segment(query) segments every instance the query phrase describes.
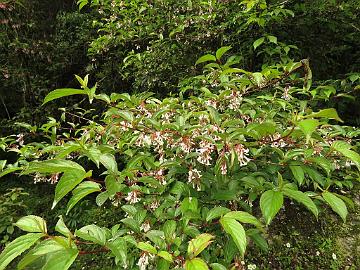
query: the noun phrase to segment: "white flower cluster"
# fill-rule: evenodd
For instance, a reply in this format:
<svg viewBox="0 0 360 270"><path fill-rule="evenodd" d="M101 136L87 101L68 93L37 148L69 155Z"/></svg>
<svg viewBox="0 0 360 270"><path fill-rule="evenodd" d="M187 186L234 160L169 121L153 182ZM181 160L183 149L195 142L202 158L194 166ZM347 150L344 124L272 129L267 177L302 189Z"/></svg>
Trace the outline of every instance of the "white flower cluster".
<svg viewBox="0 0 360 270"><path fill-rule="evenodd" d="M33 179L34 183L35 184L41 182L50 182L52 184L56 184L58 182L59 178L59 173L53 174L48 178L44 176L39 173L36 173Z"/></svg>
<svg viewBox="0 0 360 270"><path fill-rule="evenodd" d="M237 155L240 166L244 166L247 165L250 160L251 159L247 157L248 152L249 154L249 149L247 148L242 144L238 144L234 146L234 150Z"/></svg>
<svg viewBox="0 0 360 270"><path fill-rule="evenodd" d="M134 204L140 201L142 199L138 197L138 194L141 193L137 190L133 190L128 193L126 198L124 199L127 201L131 204Z"/></svg>
<svg viewBox="0 0 360 270"><path fill-rule="evenodd" d="M200 171L196 169L193 169L191 168L188 173L188 182L191 183L192 183L193 187L197 189L197 191L200 191L201 189L200 180L202 176Z"/></svg>

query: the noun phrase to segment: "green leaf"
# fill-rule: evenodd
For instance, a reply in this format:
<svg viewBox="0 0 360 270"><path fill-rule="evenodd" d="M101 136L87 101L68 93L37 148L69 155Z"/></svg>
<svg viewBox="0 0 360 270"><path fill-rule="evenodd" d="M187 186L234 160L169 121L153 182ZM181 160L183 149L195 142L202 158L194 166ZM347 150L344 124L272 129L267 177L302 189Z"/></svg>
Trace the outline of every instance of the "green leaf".
<svg viewBox="0 0 360 270"><path fill-rule="evenodd" d="M224 207L213 207L208 213L206 217L206 221L208 222L212 220L220 217L229 212L231 211L228 208Z"/></svg>
<svg viewBox="0 0 360 270"><path fill-rule="evenodd" d="M78 251L76 247L74 248L66 249L56 252L49 254L49 255L45 264L42 268L42 270L65 270L69 269L77 257L79 252Z"/></svg>
<svg viewBox="0 0 360 270"><path fill-rule="evenodd" d="M338 115L337 111L333 108L326 108L328 109L319 110L321 111L317 112L304 116L304 118L323 118L334 119L340 122L343 122L341 118Z"/></svg>
<svg viewBox="0 0 360 270"><path fill-rule="evenodd" d="M152 254L157 254L157 251L155 247L154 247L149 243L143 242L139 242L137 245L138 248L144 251L148 252Z"/></svg>
<svg viewBox="0 0 360 270"><path fill-rule="evenodd" d="M333 168L332 166L333 166L329 159L319 156L315 156L317 157L310 157L306 159L308 161L314 163L322 168L326 171L326 172L328 176Z"/></svg>
<svg viewBox="0 0 360 270"><path fill-rule="evenodd" d="M255 217L252 215L246 212L242 211L233 211L224 215L225 218L231 218L243 223L246 223L254 225L257 227L261 228L262 226L261 222Z"/></svg>
<svg viewBox="0 0 360 270"><path fill-rule="evenodd" d="M198 64L210 61L216 61L216 57L215 56L210 54L207 54L201 57L196 61L195 65L199 65Z"/></svg>
<svg viewBox="0 0 360 270"><path fill-rule="evenodd" d="M75 236L79 237L87 241L91 241L98 244L103 245L105 245L106 239L106 233L104 229L96 225L92 224L93 225L88 225L83 227L80 229L75 231Z"/></svg>
<svg viewBox="0 0 360 270"><path fill-rule="evenodd" d="M263 215L265 219L267 225L268 225L278 212L282 206L283 204L283 196L281 192L272 190L268 190L261 195L260 202L260 207Z"/></svg>
<svg viewBox="0 0 360 270"><path fill-rule="evenodd" d="M106 201L109 197L109 192L105 191L106 192L102 192L97 195L96 199L96 203L98 206L102 206Z"/></svg>
<svg viewBox="0 0 360 270"><path fill-rule="evenodd" d="M73 195L69 201L67 205L67 210L66 214L68 214L71 209L83 198L88 195L95 192L100 192L101 190L101 185L98 183L97 183L90 181L86 181L81 183L73 190Z"/></svg>
<svg viewBox="0 0 360 270"><path fill-rule="evenodd" d="M114 155L107 153L106 154L102 154L99 158L100 163L107 169L112 172L115 173L118 171L117 163L115 159Z"/></svg>
<svg viewBox="0 0 360 270"><path fill-rule="evenodd" d="M331 147L342 154L343 155L348 158L355 163L359 170L360 170L360 155L356 152L349 149L353 146L345 142L341 141L336 141L332 143Z"/></svg>
<svg viewBox="0 0 360 270"><path fill-rule="evenodd" d="M212 241L211 241L214 237L213 235L205 233L199 235L194 239L192 239L189 243L187 251L188 256L191 258L195 257L203 251L206 247L212 243Z"/></svg>
<svg viewBox="0 0 360 270"><path fill-rule="evenodd" d="M253 45L254 49L255 51L256 49L256 48L260 46L265 40L265 37L262 37L254 41Z"/></svg>
<svg viewBox="0 0 360 270"><path fill-rule="evenodd" d="M302 131L306 137L307 143L311 137L312 134L320 124L321 123L317 120L313 119L306 119L301 121L296 125L302 130Z"/></svg>
<svg viewBox="0 0 360 270"><path fill-rule="evenodd" d="M220 60L223 55L232 48L230 47L232 46L226 46L219 48L216 52L216 59Z"/></svg>
<svg viewBox="0 0 360 270"><path fill-rule="evenodd" d="M291 162L289 166L290 169L295 179L299 185L300 187L303 184L305 176L304 175L304 171L301 166L300 163Z"/></svg>
<svg viewBox="0 0 360 270"><path fill-rule="evenodd" d="M268 40L272 43L277 44L277 37L273 36L269 35L271 36L267 36Z"/></svg>
<svg viewBox="0 0 360 270"><path fill-rule="evenodd" d="M232 218L228 218L224 217L220 219L220 222L223 228L232 238L239 250L242 257L244 256L246 250L247 242L246 235L245 231L243 227L239 222Z"/></svg>
<svg viewBox="0 0 360 270"><path fill-rule="evenodd" d="M284 188L282 191L284 195L290 198L295 200L300 203L301 203L306 207L318 218L318 213L319 215L318 209L314 203L309 196L304 193L300 191L288 189L289 188Z"/></svg>
<svg viewBox="0 0 360 270"><path fill-rule="evenodd" d="M111 241L108 242L106 246L107 246L116 257L118 259L124 264L126 264L127 256L127 246L126 241L122 238L116 238L115 240Z"/></svg>
<svg viewBox="0 0 360 270"><path fill-rule="evenodd" d="M162 229L164 233L166 239L169 240L174 238L176 236L174 236L176 229L177 226L176 221L172 220L167 220L164 224Z"/></svg>
<svg viewBox="0 0 360 270"><path fill-rule="evenodd" d="M73 189L85 178L90 177L92 172L90 170L87 174L85 171L75 170L69 170L71 171L66 171L62 176L56 186L55 190L55 194L53 203L52 208L53 209L59 201Z"/></svg>
<svg viewBox="0 0 360 270"><path fill-rule="evenodd" d="M28 232L41 232L45 234L47 233L47 228L45 220L40 217L33 215L29 215L19 219L15 224L18 227L22 230Z"/></svg>
<svg viewBox="0 0 360 270"><path fill-rule="evenodd" d="M75 162L67 160L57 159L50 159L52 160L30 162L28 168L23 172L24 174L37 173L58 173L70 171L76 171L85 172L84 168L82 166Z"/></svg>
<svg viewBox="0 0 360 270"><path fill-rule="evenodd" d="M37 242L40 238L45 236L45 234L41 233L28 233L30 234L23 235L17 238L13 241L5 246L5 248L0 255L0 270L4 270L7 265L14 259L20 255L26 250L28 249Z"/></svg>
<svg viewBox="0 0 360 270"><path fill-rule="evenodd" d="M56 223L55 230L56 231L62 234L67 237L73 236L71 232L65 224L63 220L63 218L60 214L58 222Z"/></svg>
<svg viewBox="0 0 360 270"><path fill-rule="evenodd" d="M198 258L193 258L195 259L187 260L186 259L185 266L185 270L207 270L209 269L206 263L202 259Z"/></svg>
<svg viewBox="0 0 360 270"><path fill-rule="evenodd" d="M227 268L221 264L217 263L213 263L211 264L210 265L212 270L227 270Z"/></svg>
<svg viewBox="0 0 360 270"><path fill-rule="evenodd" d="M81 94L85 95L87 94L86 91L79 89L68 88L64 88L62 89L57 89L53 91L52 91L46 96L42 105L43 105L49 102L50 101L60 98L73 95Z"/></svg>
<svg viewBox="0 0 360 270"><path fill-rule="evenodd" d="M260 249L266 252L268 252L268 250L269 248L266 240L257 229L250 229L246 231L246 233L254 242Z"/></svg>
<svg viewBox="0 0 360 270"><path fill-rule="evenodd" d="M323 199L329 204L333 211L337 213L343 220L345 223L348 212L346 205L343 200L338 197L330 192L328 191L326 191L322 193L322 195Z"/></svg>
<svg viewBox="0 0 360 270"><path fill-rule="evenodd" d="M117 111L117 114L122 118L130 122L132 122L134 120L134 116L132 112L122 110L118 110L120 111Z"/></svg>
<svg viewBox="0 0 360 270"><path fill-rule="evenodd" d="M22 269L24 268L28 265L32 263L39 258L50 253L56 252L70 248L68 239L63 237L56 236L52 238L44 240L27 253L24 257L19 263L17 267L18 269ZM76 248L76 247L73 243L72 245Z"/></svg>
<svg viewBox="0 0 360 270"><path fill-rule="evenodd" d="M173 259L171 254L165 251L161 251L156 255L160 257L161 257L167 261L172 262L173 262Z"/></svg>

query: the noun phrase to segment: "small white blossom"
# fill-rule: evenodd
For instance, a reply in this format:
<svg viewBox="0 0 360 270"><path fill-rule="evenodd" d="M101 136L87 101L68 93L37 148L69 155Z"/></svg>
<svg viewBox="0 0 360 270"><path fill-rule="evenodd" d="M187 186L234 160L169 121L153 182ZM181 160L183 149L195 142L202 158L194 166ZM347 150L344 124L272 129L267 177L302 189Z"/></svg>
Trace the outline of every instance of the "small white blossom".
<svg viewBox="0 0 360 270"><path fill-rule="evenodd" d="M316 251L316 256L320 256L320 252L318 251Z"/></svg>
<svg viewBox="0 0 360 270"><path fill-rule="evenodd" d="M134 191L129 192L126 198L124 199L127 201L131 204L134 204L140 201L141 200L138 196L138 191L136 190L132 190Z"/></svg>
<svg viewBox="0 0 360 270"><path fill-rule="evenodd" d="M200 149L198 149L195 151L199 153L199 155L197 159L200 163L208 166L211 165L210 160L212 160L211 156L210 156L212 152L213 152L215 148L214 145L206 141L202 141L201 143L200 141Z"/></svg>
<svg viewBox="0 0 360 270"><path fill-rule="evenodd" d="M145 233L149 231L151 227L150 228L150 223L147 221L145 222L141 225L140 230L144 231Z"/></svg>
<svg viewBox="0 0 360 270"><path fill-rule="evenodd" d="M17 137L16 142L18 142L21 147L24 143L24 134L21 133L16 136Z"/></svg>
<svg viewBox="0 0 360 270"><path fill-rule="evenodd" d="M226 175L227 173L227 166L226 161L223 161L220 168L221 172L222 175Z"/></svg>
<svg viewBox="0 0 360 270"><path fill-rule="evenodd" d="M248 270L256 270L257 266L254 264L249 264L247 267Z"/></svg>
<svg viewBox="0 0 360 270"><path fill-rule="evenodd" d="M242 144L238 144L234 146L234 150L236 153L238 157L238 160L240 164L240 166L245 166L251 160L245 155L249 153L249 149L245 148L246 147Z"/></svg>
<svg viewBox="0 0 360 270"><path fill-rule="evenodd" d="M47 180L47 178L46 177L41 175L42 174L36 173L33 180L35 185L36 183L41 182L46 182Z"/></svg>
<svg viewBox="0 0 360 270"><path fill-rule="evenodd" d="M291 247L291 245L288 241L288 243L286 243L286 247L289 248Z"/></svg>
<svg viewBox="0 0 360 270"><path fill-rule="evenodd" d="M332 253L332 258L333 260L337 260L337 257L335 253Z"/></svg>
<svg viewBox="0 0 360 270"><path fill-rule="evenodd" d="M291 95L290 97L289 92L290 86L286 86L284 89L284 91L282 97L284 99L288 101L291 99Z"/></svg>
<svg viewBox="0 0 360 270"><path fill-rule="evenodd" d="M148 253L144 252L139 259L137 263L138 267L139 265L140 270L146 270L147 266L149 263L149 257Z"/></svg>
<svg viewBox="0 0 360 270"><path fill-rule="evenodd" d="M154 201L150 204L150 209L154 211L155 210L160 206L160 205L159 201L156 200Z"/></svg>

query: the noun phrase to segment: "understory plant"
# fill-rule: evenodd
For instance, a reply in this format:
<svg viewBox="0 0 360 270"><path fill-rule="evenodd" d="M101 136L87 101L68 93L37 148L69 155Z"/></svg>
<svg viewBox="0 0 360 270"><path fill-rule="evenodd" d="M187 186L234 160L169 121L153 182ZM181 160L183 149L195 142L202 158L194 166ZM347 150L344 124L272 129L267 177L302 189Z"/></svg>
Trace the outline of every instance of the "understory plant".
<svg viewBox="0 0 360 270"><path fill-rule="evenodd" d="M267 227L283 207L286 200L303 205L317 218L321 218L321 209L329 206L345 222L352 200L345 194L359 179L360 155L356 152L360 130L342 124L342 120L333 108L317 109L317 105L322 104L331 97L342 94L323 86L311 87L312 77L308 60L263 67L260 72L250 72L236 67L238 62L236 57L222 57L231 47L222 47L213 54L203 55L195 65L204 65L203 73L182 82L178 94L159 100L150 93L131 95L125 93L108 95L96 93L96 85L90 88L87 75L84 79L77 76L81 89L57 89L47 95L43 104L71 95L85 95L96 110L63 108L60 119L51 118L41 127L21 124L28 132L4 138L0 142L4 150L18 152L18 161L13 164L3 163L1 177L11 172L32 176L35 182L48 181L56 185L52 208L66 202L68 212L84 197L95 199L99 207L120 207L123 214L118 217L118 223L108 228L90 224L71 232L66 225L66 217L59 217L54 233L49 233L44 218L32 215L21 218L14 224L26 233L7 245L0 255L0 269L4 269L17 257L29 250L18 263L18 269L24 269L29 265L42 259L42 269L68 269L77 257L86 254L105 253L114 260L115 269L172 269L201 270L246 269L246 247L252 244L265 251L269 248L266 241Z"/></svg>

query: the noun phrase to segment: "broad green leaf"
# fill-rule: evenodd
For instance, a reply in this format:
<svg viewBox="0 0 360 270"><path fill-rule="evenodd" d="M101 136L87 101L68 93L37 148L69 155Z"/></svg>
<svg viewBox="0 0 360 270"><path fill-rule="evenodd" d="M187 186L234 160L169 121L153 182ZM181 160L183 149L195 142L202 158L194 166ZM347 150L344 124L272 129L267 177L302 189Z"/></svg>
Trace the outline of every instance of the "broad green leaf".
<svg viewBox="0 0 360 270"><path fill-rule="evenodd" d="M18 167L10 167L8 168L7 168L1 172L0 173L0 178L8 174L13 173L13 172L22 170L22 168Z"/></svg>
<svg viewBox="0 0 360 270"><path fill-rule="evenodd" d="M45 264L42 268L42 270L65 270L69 269L77 257L79 253L75 245L75 247L58 251L59 252L50 253L47 257L46 263Z"/></svg>
<svg viewBox="0 0 360 270"><path fill-rule="evenodd" d="M57 159L50 159L52 160L30 162L28 168L24 170L23 174L38 173L59 173L63 172L74 171L85 172L84 168L82 166L75 162L67 160Z"/></svg>
<svg viewBox="0 0 360 270"><path fill-rule="evenodd" d="M199 235L194 239L192 239L189 243L187 251L188 256L191 258L195 257L203 251L206 247L212 243L212 241L211 241L214 237L213 235L205 233Z"/></svg>
<svg viewBox="0 0 360 270"><path fill-rule="evenodd" d="M349 149L353 146L345 142L341 141L336 141L332 143L331 147L355 163L359 170L360 170L360 155L356 152Z"/></svg>
<svg viewBox="0 0 360 270"><path fill-rule="evenodd" d="M127 256L127 245L126 241L122 238L115 238L117 239L108 242L106 246L107 246L116 257L118 259L124 264L126 264Z"/></svg>
<svg viewBox="0 0 360 270"><path fill-rule="evenodd" d="M232 48L230 47L232 46L227 46L219 48L216 52L216 59L220 60L223 55Z"/></svg>
<svg viewBox="0 0 360 270"><path fill-rule="evenodd" d="M58 222L56 223L55 230L56 231L64 235L65 236L69 237L73 235L72 234L71 232L65 224L63 220L63 218L60 214Z"/></svg>
<svg viewBox="0 0 360 270"><path fill-rule="evenodd" d="M333 108L326 108L328 109L319 110L321 111L317 112L304 116L304 118L323 118L334 119L340 122L343 122L338 115L337 111Z"/></svg>
<svg viewBox="0 0 360 270"><path fill-rule="evenodd" d="M143 242L139 242L137 245L138 248L144 251L148 252L152 254L157 254L157 251L155 247L154 247L149 243Z"/></svg>
<svg viewBox="0 0 360 270"><path fill-rule="evenodd" d="M55 194L53 203L52 208L53 209L59 201L73 189L85 178L90 177L92 172L90 170L87 174L85 171L77 170L69 170L71 171L66 171L62 176L56 186L55 190Z"/></svg>
<svg viewBox="0 0 360 270"><path fill-rule="evenodd" d="M185 199L181 202L180 209L183 214L185 214L187 211L196 212L198 211L198 199L196 198L190 197L186 197L188 198L183 198Z"/></svg>
<svg viewBox="0 0 360 270"><path fill-rule="evenodd" d="M134 116L132 112L128 111L121 110L117 111L117 114L122 118L130 122L132 122L134 120Z"/></svg>
<svg viewBox="0 0 360 270"><path fill-rule="evenodd" d="M167 261L172 262L173 262L173 259L171 254L166 251L162 251L158 252L157 256L161 257Z"/></svg>
<svg viewBox="0 0 360 270"><path fill-rule="evenodd" d="M247 243L246 234L244 229L242 225L236 220L232 218L228 218L224 217L220 219L220 222L223 228L232 238L239 250L242 257L244 256L246 249Z"/></svg>
<svg viewBox="0 0 360 270"><path fill-rule="evenodd" d="M271 36L267 36L268 40L272 43L277 44L277 37L273 36L269 35Z"/></svg>
<svg viewBox="0 0 360 270"><path fill-rule="evenodd" d="M162 229L164 233L166 239L169 240L174 238L175 236L176 227L177 227L176 221L172 220L167 220L164 224Z"/></svg>
<svg viewBox="0 0 360 270"><path fill-rule="evenodd" d="M87 241L91 241L98 244L103 245L105 245L106 239L106 231L102 228L96 225L92 224L93 225L88 225L83 227L80 229L75 231L75 236L79 237Z"/></svg>
<svg viewBox="0 0 360 270"><path fill-rule="evenodd" d="M185 266L185 270L207 270L209 269L206 263L206 262L199 258L193 258L195 259L187 260L186 259Z"/></svg>
<svg viewBox="0 0 360 270"><path fill-rule="evenodd" d="M300 121L297 125L302 131L306 137L307 143L311 137L312 134L317 128L320 124L321 123L317 120L313 119L307 119Z"/></svg>
<svg viewBox="0 0 360 270"><path fill-rule="evenodd" d="M330 160L324 157L318 156L314 157L310 157L306 159L308 161L314 163L322 168L326 171L326 172L328 176L333 169L333 166Z"/></svg>
<svg viewBox="0 0 360 270"><path fill-rule="evenodd" d="M97 195L96 199L96 203L98 206L102 206L106 201L109 197L109 195L110 197L109 192L105 191L106 192L102 192Z"/></svg>
<svg viewBox="0 0 360 270"><path fill-rule="evenodd" d="M260 46L265 40L265 37L262 37L254 41L253 45L254 49L255 51L256 49L256 48Z"/></svg>
<svg viewBox="0 0 360 270"><path fill-rule="evenodd" d="M337 213L343 220L345 223L348 212L346 205L343 200L338 197L330 192L328 191L326 191L322 193L322 195L323 199L329 204L333 211Z"/></svg>
<svg viewBox="0 0 360 270"><path fill-rule="evenodd" d="M117 163L115 159L114 155L107 153L101 155L99 160L102 165L104 165L105 168L114 173L117 172L118 168L117 167Z"/></svg>
<svg viewBox="0 0 360 270"><path fill-rule="evenodd" d="M216 62L214 61L216 61L216 57L215 56L210 54L207 54L201 57L196 61L195 65L197 65L201 63L212 61Z"/></svg>
<svg viewBox="0 0 360 270"><path fill-rule="evenodd" d="M254 72L256 73L252 73L251 75L257 86L260 86L263 81L263 77L262 73L258 72Z"/></svg>
<svg viewBox="0 0 360 270"><path fill-rule="evenodd" d="M262 226L261 222L255 217L252 215L246 212L242 211L232 211L224 215L225 218L230 218L235 219L240 222L242 223L246 223L254 225L257 227L261 228Z"/></svg>
<svg viewBox="0 0 360 270"><path fill-rule="evenodd" d="M249 236L260 249L266 252L268 252L269 246L268 248L268 244L265 238L263 237L258 229L250 229L246 231L247 236Z"/></svg>
<svg viewBox="0 0 360 270"><path fill-rule="evenodd" d="M292 199L293 199L307 207L316 217L317 218L319 213L318 210L318 209L314 203L309 197L309 196L304 193L300 191L288 189L289 188L284 188L282 191L284 195Z"/></svg>
<svg viewBox="0 0 360 270"><path fill-rule="evenodd" d="M90 181L86 181L81 183L73 190L73 195L69 201L67 205L67 210L66 214L68 214L71 209L83 198L88 195L95 192L100 192L101 190L101 185L97 183Z"/></svg>
<svg viewBox="0 0 360 270"><path fill-rule="evenodd" d="M221 264L217 263L213 263L211 264L210 265L212 270L227 270L227 268Z"/></svg>
<svg viewBox="0 0 360 270"><path fill-rule="evenodd" d="M289 167L295 179L299 185L300 187L303 184L305 176L304 177L304 172L303 168L302 168L300 163L297 163L294 162L290 163Z"/></svg>
<svg viewBox="0 0 360 270"><path fill-rule="evenodd" d="M261 195L260 202L260 207L263 215L265 219L267 225L268 225L278 212L282 206L283 204L283 196L281 192L272 190L268 190Z"/></svg>
<svg viewBox="0 0 360 270"><path fill-rule="evenodd" d="M17 268L22 269L36 260L42 256L46 255L49 253L55 252L69 248L69 244L68 239L61 237L56 236L56 237L49 239L47 239L41 242L27 253L24 257L18 264Z"/></svg>
<svg viewBox="0 0 360 270"><path fill-rule="evenodd" d="M19 219L15 224L18 227L22 230L28 232L41 232L45 234L47 233L47 228L46 223L44 219L40 217L32 215L28 215Z"/></svg>
<svg viewBox="0 0 360 270"><path fill-rule="evenodd" d="M28 249L33 245L41 238L45 236L45 234L41 233L28 233L28 234L20 236L10 243L5 246L5 248L0 255L0 270L4 270L9 263Z"/></svg>
<svg viewBox="0 0 360 270"><path fill-rule="evenodd" d="M155 269L160 270L169 270L170 268L170 262L168 262L168 261L164 259L159 259L161 260L158 260L157 264L157 268Z"/></svg>
<svg viewBox="0 0 360 270"><path fill-rule="evenodd" d="M73 95L81 94L85 95L87 94L86 91L79 89L68 88L65 88L61 89L57 89L53 91L52 91L46 96L42 105L43 105L50 101L60 98Z"/></svg>
<svg viewBox="0 0 360 270"><path fill-rule="evenodd" d="M224 207L213 207L208 213L206 217L206 221L208 222L212 220L220 217L229 212L231 211L228 208Z"/></svg>

